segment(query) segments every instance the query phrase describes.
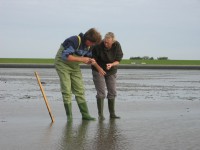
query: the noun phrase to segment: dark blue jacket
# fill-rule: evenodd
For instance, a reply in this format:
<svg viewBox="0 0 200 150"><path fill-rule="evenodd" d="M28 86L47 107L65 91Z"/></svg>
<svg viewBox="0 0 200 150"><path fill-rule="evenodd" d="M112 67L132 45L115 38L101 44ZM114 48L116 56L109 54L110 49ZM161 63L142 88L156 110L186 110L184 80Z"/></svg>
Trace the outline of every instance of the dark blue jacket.
<svg viewBox="0 0 200 150"><path fill-rule="evenodd" d="M80 56L91 57L92 55L92 51L91 51L89 46L88 48L85 44L85 41L84 34L82 33L79 34L80 38L80 42L78 36L72 36L66 39L62 44L62 46L63 46L65 50L62 53L62 58L65 62L66 61L68 56L71 55L75 55L73 54Z"/></svg>

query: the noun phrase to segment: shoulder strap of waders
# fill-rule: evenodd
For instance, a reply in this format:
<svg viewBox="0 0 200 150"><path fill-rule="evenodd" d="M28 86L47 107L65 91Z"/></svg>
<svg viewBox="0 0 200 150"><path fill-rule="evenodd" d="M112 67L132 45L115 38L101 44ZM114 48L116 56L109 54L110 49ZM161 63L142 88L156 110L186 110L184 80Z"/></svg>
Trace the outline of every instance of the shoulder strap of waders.
<svg viewBox="0 0 200 150"><path fill-rule="evenodd" d="M80 36L76 36L78 37L78 44L79 42L77 49L78 50L80 46L81 42L81 37Z"/></svg>

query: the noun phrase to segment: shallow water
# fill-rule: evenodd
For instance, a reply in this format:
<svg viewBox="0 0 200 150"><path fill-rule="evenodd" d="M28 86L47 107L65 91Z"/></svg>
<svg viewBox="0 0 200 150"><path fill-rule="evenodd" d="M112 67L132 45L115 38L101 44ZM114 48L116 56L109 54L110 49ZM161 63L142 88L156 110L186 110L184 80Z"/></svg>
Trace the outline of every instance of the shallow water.
<svg viewBox="0 0 200 150"><path fill-rule="evenodd" d="M73 122L67 123L59 87L59 79L54 69L26 69L0 68L0 141L1 149L8 150L36 150L34 149L53 150L113 150L170 150L183 150L192 149L197 150L200 146L199 140L200 138L200 113L199 109L200 105L200 71L184 70L150 70L122 69L118 70L118 78L117 87L118 95L116 105L117 112L122 118L118 120L110 120L106 102L105 104L105 114L106 120L102 122L96 121L82 121L81 116L75 101L73 99ZM97 118L97 113L95 97L95 92L90 69L84 69L82 70L89 110L91 114ZM55 117L55 123L51 124L49 115L44 103L43 98L33 71L37 71L40 77L48 99L52 108L53 114Z"/></svg>

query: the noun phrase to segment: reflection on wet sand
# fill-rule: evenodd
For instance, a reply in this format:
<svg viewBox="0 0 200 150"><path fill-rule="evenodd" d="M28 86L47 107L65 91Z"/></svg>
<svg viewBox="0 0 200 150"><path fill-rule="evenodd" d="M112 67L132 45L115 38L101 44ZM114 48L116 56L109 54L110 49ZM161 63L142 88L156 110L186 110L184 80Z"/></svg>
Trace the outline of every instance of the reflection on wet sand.
<svg viewBox="0 0 200 150"><path fill-rule="evenodd" d="M89 127L90 121L82 121L78 126L78 127L71 122L67 122L67 123L63 130L63 133L59 141L58 148L60 150L81 150L85 149L90 150L111 150L122 149L126 149L125 139L117 125L116 121L111 119L108 123L101 121L97 122L97 127L95 128L91 128ZM91 134L91 130L94 130L93 134Z"/></svg>
<svg viewBox="0 0 200 150"><path fill-rule="evenodd" d="M53 143L53 138L51 137L54 137L53 132L53 123L51 122L45 129L44 127L44 131L42 135L43 135L40 140L41 144L37 144L39 145L38 148L39 149L47 149L48 148L50 150L53 148L52 145L48 144L49 143Z"/></svg>
<svg viewBox="0 0 200 150"><path fill-rule="evenodd" d="M93 149L98 150L116 150L123 149L123 150L127 149L126 146L125 142L126 140L124 136L122 134L120 129L117 124L117 120L118 121L120 120L110 119L108 123L106 123L103 121L99 121L96 132L95 138L93 144Z"/></svg>
<svg viewBox="0 0 200 150"><path fill-rule="evenodd" d="M63 134L60 141L59 146L60 147L59 150L74 150L85 149L86 146L87 148L87 136L88 126L90 122L91 121L84 121L84 119L78 127L74 126L72 121L67 122L67 123L63 130Z"/></svg>

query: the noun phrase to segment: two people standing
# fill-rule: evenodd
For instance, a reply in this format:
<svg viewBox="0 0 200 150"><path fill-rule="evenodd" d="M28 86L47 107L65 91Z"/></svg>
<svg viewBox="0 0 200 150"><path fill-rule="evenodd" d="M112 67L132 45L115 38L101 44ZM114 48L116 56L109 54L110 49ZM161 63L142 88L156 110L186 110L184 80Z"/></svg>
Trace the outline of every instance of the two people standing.
<svg viewBox="0 0 200 150"><path fill-rule="evenodd" d="M114 76L116 79L116 72L117 68L116 67L121 59L123 55L122 50L119 56L115 60L116 53L113 52L108 54L108 60L101 60L101 56L104 57L103 55L98 55L98 51L101 50L101 46L105 46L106 50L115 50L115 42L119 44L118 42L114 41L114 33L112 38L110 32L105 38L103 42L101 42L101 34L95 29L91 27L85 34L81 33L77 36L72 36L68 38L61 44L60 48L57 53L55 60L55 67L57 72L60 80L61 91L68 122L72 120L72 105L71 101L72 93L74 94L79 108L82 115L82 120L94 120L96 119L90 116L85 98L85 94L82 76L80 68L79 63L91 64L93 72L96 72L102 79L105 77L106 84L113 83L108 87L114 86L108 92L109 100L111 100L109 105L110 115L111 118L118 118L114 112L114 99L116 95L116 86ZM103 94L102 89L105 84L103 84L103 80L96 81L94 80L95 85L97 92L97 100L105 98L105 91ZM100 118L104 118L102 111ZM110 79L109 75L112 75L112 79ZM91 51L93 46L94 53ZM111 57L112 53L115 55ZM107 64L105 69L105 63ZM98 105L98 111L100 106ZM99 104L99 101L96 102ZM100 85L101 89L99 87Z"/></svg>

